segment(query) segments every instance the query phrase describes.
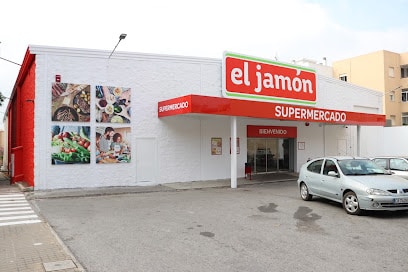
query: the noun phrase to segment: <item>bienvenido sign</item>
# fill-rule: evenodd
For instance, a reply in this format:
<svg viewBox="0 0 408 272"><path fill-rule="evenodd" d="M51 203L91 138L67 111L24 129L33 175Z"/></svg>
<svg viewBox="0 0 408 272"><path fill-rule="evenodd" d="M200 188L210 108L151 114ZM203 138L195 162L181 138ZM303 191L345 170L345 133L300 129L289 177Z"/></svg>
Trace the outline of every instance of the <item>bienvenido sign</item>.
<svg viewBox="0 0 408 272"><path fill-rule="evenodd" d="M223 96L232 98L285 103L305 105L315 105L316 101L316 75L314 70L309 68L288 64L227 52L225 52L223 59Z"/></svg>
<svg viewBox="0 0 408 272"><path fill-rule="evenodd" d="M277 126L265 126L251 125L247 125L247 137L250 138L296 138L297 136L297 127Z"/></svg>

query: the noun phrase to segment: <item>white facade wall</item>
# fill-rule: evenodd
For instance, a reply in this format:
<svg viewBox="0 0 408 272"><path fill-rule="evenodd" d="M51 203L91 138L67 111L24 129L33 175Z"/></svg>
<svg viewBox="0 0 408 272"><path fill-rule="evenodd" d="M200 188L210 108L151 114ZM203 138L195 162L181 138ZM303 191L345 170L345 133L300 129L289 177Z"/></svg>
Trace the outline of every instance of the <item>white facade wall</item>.
<svg viewBox="0 0 408 272"><path fill-rule="evenodd" d="M365 127L362 129L363 141L364 150L362 150L362 155L367 157L382 156L403 156L408 157L408 147L407 143L408 135L408 126L400 126L398 127Z"/></svg>
<svg viewBox="0 0 408 272"><path fill-rule="evenodd" d="M377 114L382 114L382 100L383 94L380 92L365 88L332 78L321 75L317 75L317 100L316 107L330 109L349 111L366 113Z"/></svg>
<svg viewBox="0 0 408 272"><path fill-rule="evenodd" d="M362 127L361 130L361 153L360 155L364 157L371 157L380 155L384 154L384 131L388 128L382 127Z"/></svg>
<svg viewBox="0 0 408 272"><path fill-rule="evenodd" d="M382 155L386 156L388 155L403 156L408 156L408 147L407 143L408 135L408 127L406 126L403 126L399 127L388 127L384 128L384 148L380 154L376 154L378 157L378 155Z"/></svg>
<svg viewBox="0 0 408 272"><path fill-rule="evenodd" d="M161 118L157 117L157 103L161 101L189 94L221 97L222 60L115 52L109 60L109 51L102 51L36 46L30 46L31 53L36 54L35 146L35 190L63 188L146 185L161 183L224 179L231 177L230 164L229 141L231 133L229 116L199 115L176 116ZM91 122L75 124L91 126L91 164L51 165L51 153L50 136L51 126L56 123L51 121L51 85L55 80L55 75L61 75L61 82L91 85L91 97L95 98L95 85L130 87L132 98L132 119L130 124L122 124L127 127L131 126L132 162L120 164L96 164L94 159L95 127L102 125L96 122L93 109L91 113ZM245 118L237 118L237 135L240 139L240 153L238 157L238 177L244 177L244 164L246 160L246 125L294 126L298 127L298 137L296 141L305 143L305 150L296 150L295 171L309 158L324 155L356 155L356 126L348 127L315 123L305 126L304 122L298 122ZM374 113L381 113L382 103L377 92L362 88L323 76L317 76L317 107L330 109ZM222 155L211 155L211 145L210 141L212 137L223 137Z"/></svg>

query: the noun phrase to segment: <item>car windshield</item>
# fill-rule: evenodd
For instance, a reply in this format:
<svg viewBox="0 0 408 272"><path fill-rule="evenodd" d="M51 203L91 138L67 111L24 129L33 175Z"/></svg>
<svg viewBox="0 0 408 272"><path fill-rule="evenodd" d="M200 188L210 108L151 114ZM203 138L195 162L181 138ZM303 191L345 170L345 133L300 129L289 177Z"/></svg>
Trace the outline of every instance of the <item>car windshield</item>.
<svg viewBox="0 0 408 272"><path fill-rule="evenodd" d="M338 163L340 168L344 175L371 175L386 174L386 173L385 169L381 167L374 162L368 159L348 159L344 160L339 160Z"/></svg>

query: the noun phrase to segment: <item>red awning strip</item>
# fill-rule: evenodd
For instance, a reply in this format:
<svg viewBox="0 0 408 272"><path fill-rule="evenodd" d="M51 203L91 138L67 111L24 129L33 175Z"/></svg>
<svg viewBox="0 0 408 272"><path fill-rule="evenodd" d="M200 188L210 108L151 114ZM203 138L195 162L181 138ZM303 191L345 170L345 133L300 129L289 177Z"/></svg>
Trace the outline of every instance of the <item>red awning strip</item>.
<svg viewBox="0 0 408 272"><path fill-rule="evenodd" d="M334 124L341 124L373 126L385 126L385 115L373 114L326 109L293 105L254 101L195 95L190 94L185 96L175 98L164 101L158 102L158 118L162 117L193 113L196 114L205 114L262 118L281 120L327 123Z"/></svg>

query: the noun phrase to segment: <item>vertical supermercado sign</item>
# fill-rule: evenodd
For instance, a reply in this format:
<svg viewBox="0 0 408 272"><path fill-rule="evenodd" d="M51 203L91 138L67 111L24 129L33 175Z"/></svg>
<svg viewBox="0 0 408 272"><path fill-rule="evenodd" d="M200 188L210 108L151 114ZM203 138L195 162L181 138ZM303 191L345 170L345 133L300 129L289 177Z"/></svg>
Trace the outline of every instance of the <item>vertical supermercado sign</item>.
<svg viewBox="0 0 408 272"><path fill-rule="evenodd" d="M316 75L314 69L257 58L229 52L225 52L223 58L223 96L231 98L253 100L268 102L275 102L304 105L316 105Z"/></svg>

